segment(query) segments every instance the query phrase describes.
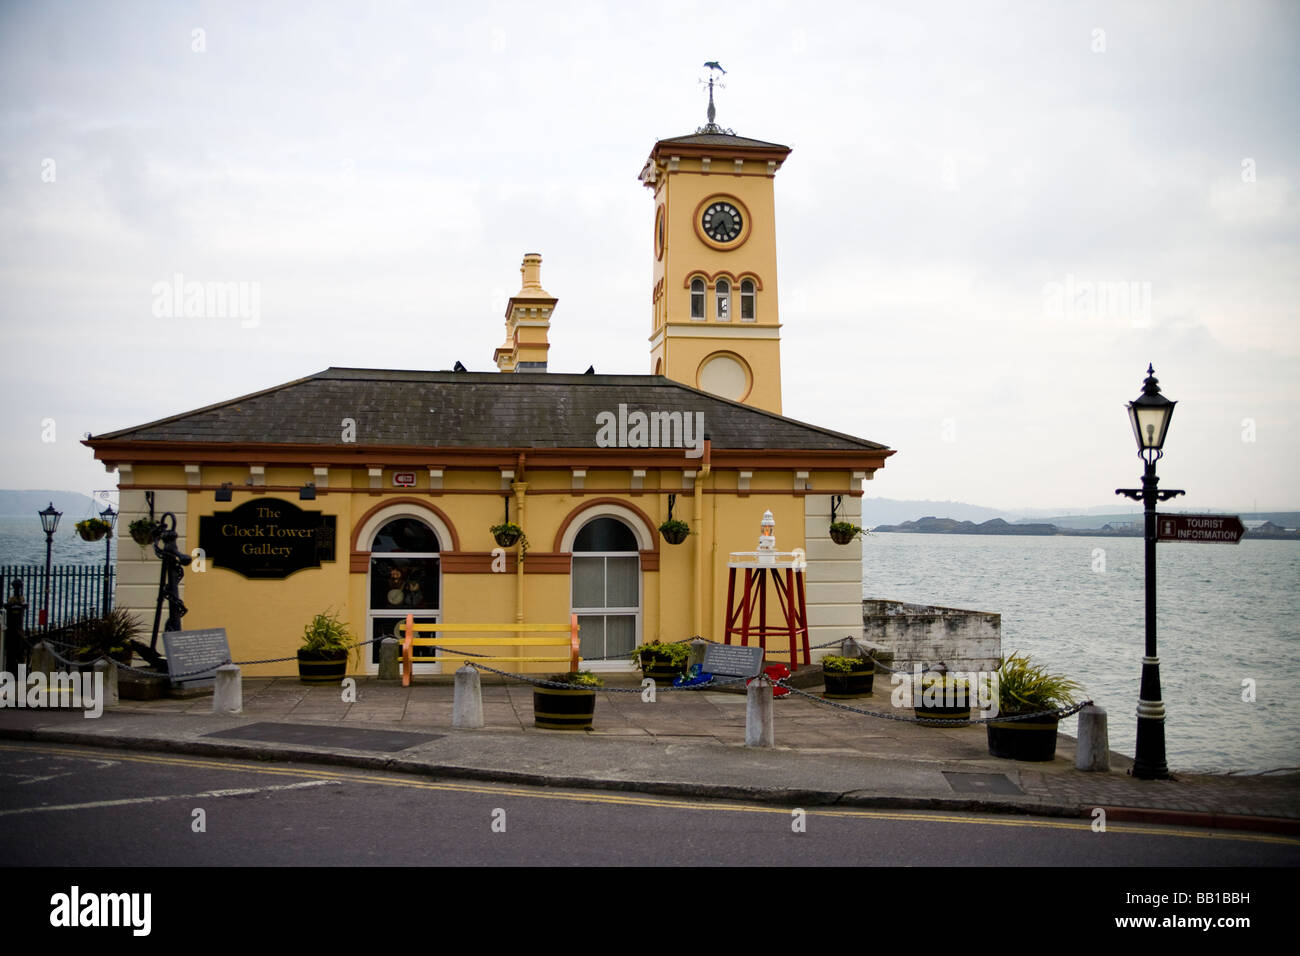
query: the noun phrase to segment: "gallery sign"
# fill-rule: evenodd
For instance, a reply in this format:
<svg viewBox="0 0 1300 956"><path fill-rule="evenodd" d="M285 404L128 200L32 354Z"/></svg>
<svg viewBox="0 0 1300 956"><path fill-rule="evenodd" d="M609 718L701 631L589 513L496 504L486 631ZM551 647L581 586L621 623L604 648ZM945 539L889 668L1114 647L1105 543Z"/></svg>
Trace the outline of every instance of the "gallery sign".
<svg viewBox="0 0 1300 956"><path fill-rule="evenodd" d="M300 570L319 567L322 561L335 561L336 517L317 511L304 511L291 501L273 498L264 498L244 502L232 510L199 517L199 546L212 566L230 569L250 578L284 578Z"/></svg>

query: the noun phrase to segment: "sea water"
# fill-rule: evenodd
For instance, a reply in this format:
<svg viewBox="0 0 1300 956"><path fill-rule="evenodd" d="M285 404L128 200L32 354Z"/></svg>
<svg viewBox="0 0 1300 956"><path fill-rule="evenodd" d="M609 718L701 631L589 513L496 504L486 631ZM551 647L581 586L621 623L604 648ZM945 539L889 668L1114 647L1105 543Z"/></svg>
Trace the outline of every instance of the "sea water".
<svg viewBox="0 0 1300 956"><path fill-rule="evenodd" d="M1157 547L1157 639L1166 723L1167 762L1172 771L1259 771L1300 766L1300 543L1247 539L1238 544L1162 543ZM1144 541L1140 538L879 533L863 537L863 596L1001 613L1003 654L1022 650L1047 669L1077 679L1094 702L1106 709L1111 749L1133 756L1135 749L1136 715L1145 639ZM1062 722L1062 731L1074 735L1078 719Z"/></svg>

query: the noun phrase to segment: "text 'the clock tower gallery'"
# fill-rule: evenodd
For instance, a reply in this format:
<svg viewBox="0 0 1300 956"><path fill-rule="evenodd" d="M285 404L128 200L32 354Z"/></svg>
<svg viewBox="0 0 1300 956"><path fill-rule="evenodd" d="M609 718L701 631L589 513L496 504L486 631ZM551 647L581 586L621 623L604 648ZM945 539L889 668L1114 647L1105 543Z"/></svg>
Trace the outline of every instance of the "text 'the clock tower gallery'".
<svg viewBox="0 0 1300 956"><path fill-rule="evenodd" d="M638 178L655 196L651 371L693 387L778 414L782 412L773 177L791 151L785 146L739 136L716 125L711 82L707 124L692 134L658 141Z"/></svg>

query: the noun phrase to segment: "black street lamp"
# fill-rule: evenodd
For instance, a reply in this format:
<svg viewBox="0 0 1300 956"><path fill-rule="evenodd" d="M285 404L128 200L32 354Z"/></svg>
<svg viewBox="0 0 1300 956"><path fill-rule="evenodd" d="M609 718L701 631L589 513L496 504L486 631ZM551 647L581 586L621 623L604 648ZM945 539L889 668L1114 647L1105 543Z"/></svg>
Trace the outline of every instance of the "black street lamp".
<svg viewBox="0 0 1300 956"><path fill-rule="evenodd" d="M103 589L103 616L107 618L110 608L110 574L111 542L118 514L110 504L104 511L100 512L100 518L109 523L109 530L105 537L106 541L106 552Z"/></svg>
<svg viewBox="0 0 1300 956"><path fill-rule="evenodd" d="M56 510L51 501L49 506L38 513L47 541L47 552L41 609L39 613L39 626L45 628L48 618L48 604L51 567L51 552L53 536L57 529L62 513Z"/></svg>
<svg viewBox="0 0 1300 956"><path fill-rule="evenodd" d="M1157 528L1156 503L1186 493L1181 490L1158 490L1155 464L1163 455L1162 449L1175 403L1162 395L1150 364L1141 395L1127 406L1140 456L1145 462L1142 489L1117 489L1116 493L1144 503L1145 573L1146 609L1145 632L1145 649L1137 714L1137 736L1135 762L1131 772L1136 777L1144 779L1165 779L1169 777L1166 759L1165 730L1165 711L1161 694L1156 633L1156 556Z"/></svg>

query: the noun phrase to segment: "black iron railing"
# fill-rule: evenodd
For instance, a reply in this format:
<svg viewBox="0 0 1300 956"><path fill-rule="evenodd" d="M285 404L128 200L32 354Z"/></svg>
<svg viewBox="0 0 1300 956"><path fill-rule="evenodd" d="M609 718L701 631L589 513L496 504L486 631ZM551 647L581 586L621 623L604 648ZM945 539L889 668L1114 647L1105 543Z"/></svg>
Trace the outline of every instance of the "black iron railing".
<svg viewBox="0 0 1300 956"><path fill-rule="evenodd" d="M23 582L23 595L27 605L24 617L24 632L34 633L69 623L83 617L98 616L106 610L112 610L113 570L109 569L108 592L108 608L105 608L105 568L101 565L55 565L50 568L48 605L49 613L46 628L40 628L39 621L45 582L45 565L10 565L0 567L0 604L12 595L11 582L17 578Z"/></svg>

